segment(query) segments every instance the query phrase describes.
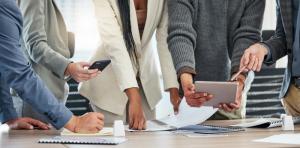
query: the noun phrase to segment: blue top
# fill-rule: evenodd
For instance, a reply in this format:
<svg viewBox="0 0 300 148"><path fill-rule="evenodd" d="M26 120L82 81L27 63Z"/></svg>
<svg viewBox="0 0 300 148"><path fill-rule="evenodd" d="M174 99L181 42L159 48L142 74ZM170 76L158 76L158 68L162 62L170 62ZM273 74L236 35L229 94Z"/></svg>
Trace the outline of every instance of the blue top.
<svg viewBox="0 0 300 148"><path fill-rule="evenodd" d="M300 77L300 17L299 4L300 4L299 0L293 0L293 23L294 35L293 50L293 54L292 71L292 76L296 77Z"/></svg>
<svg viewBox="0 0 300 148"><path fill-rule="evenodd" d="M22 16L16 4L16 0L0 0L0 69L0 107L3 113L3 118L2 122L17 118L16 110L13 106L13 102L10 93L9 89L12 88L17 91L17 92L23 100L30 104L39 112L46 116L48 120L48 122L58 129L63 127L70 119L73 115L71 111L62 104L60 104L54 96L43 83L41 79L34 73L25 57L22 52L20 44L22 28Z"/></svg>

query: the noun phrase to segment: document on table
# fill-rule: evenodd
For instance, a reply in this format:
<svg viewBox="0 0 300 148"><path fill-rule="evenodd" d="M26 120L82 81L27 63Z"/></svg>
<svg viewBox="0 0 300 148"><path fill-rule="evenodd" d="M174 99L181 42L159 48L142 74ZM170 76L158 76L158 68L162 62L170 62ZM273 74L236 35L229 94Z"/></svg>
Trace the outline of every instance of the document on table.
<svg viewBox="0 0 300 148"><path fill-rule="evenodd" d="M91 134L75 133L68 130L64 128L62 132L61 131L61 136L113 136L113 128L109 127L104 127L102 130L97 133Z"/></svg>
<svg viewBox="0 0 300 148"><path fill-rule="evenodd" d="M266 138L254 140L254 142L259 142L272 143L285 144L300 145L300 134L282 134L278 135L274 135Z"/></svg>
<svg viewBox="0 0 300 148"><path fill-rule="evenodd" d="M271 128L278 127L282 126L282 120L277 118L261 118L257 120L256 121L244 123L232 125L230 126L236 127L253 128Z"/></svg>
<svg viewBox="0 0 300 148"><path fill-rule="evenodd" d="M161 119L155 120L147 121L147 129L143 131L147 131L151 132L155 131L160 131L173 130L191 125L201 124L214 114L218 109L216 108L204 106L202 107L190 107L186 102L185 97L181 102L181 103L179 107L179 113L176 115L171 115ZM128 131L134 131L136 130L131 130L127 128Z"/></svg>

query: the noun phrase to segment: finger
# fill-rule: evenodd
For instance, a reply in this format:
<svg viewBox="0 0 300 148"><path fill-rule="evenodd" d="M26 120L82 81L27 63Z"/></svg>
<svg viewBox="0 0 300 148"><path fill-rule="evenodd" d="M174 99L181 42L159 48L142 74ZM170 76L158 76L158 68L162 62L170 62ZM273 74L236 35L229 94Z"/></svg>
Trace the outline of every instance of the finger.
<svg viewBox="0 0 300 148"><path fill-rule="evenodd" d="M133 128L133 129L138 130L139 124L139 120L138 119L134 119Z"/></svg>
<svg viewBox="0 0 300 148"><path fill-rule="evenodd" d="M40 121L33 119L28 119L27 122L32 125L38 128L38 129L49 130L50 129L48 125Z"/></svg>
<svg viewBox="0 0 300 148"><path fill-rule="evenodd" d="M258 60L258 64L257 71L258 72L261 70L263 61L264 59L263 58L259 58Z"/></svg>
<svg viewBox="0 0 300 148"><path fill-rule="evenodd" d="M129 121L129 128L132 129L133 129L134 122L134 118L130 117L128 118L130 118Z"/></svg>
<svg viewBox="0 0 300 148"><path fill-rule="evenodd" d="M249 64L250 52L246 51L244 54L242 60L244 61L241 63L245 64L241 67L246 66Z"/></svg>
<svg viewBox="0 0 300 148"><path fill-rule="evenodd" d="M103 126L98 124L96 127L97 132L101 131L103 128Z"/></svg>
<svg viewBox="0 0 300 148"><path fill-rule="evenodd" d="M203 100L207 100L202 98L198 98L196 99L191 99L187 100L187 104L191 106L192 107L198 107L202 106L205 101Z"/></svg>
<svg viewBox="0 0 300 148"><path fill-rule="evenodd" d="M227 112L231 112L233 110L226 105L228 104L223 104L222 107L223 110Z"/></svg>
<svg viewBox="0 0 300 148"><path fill-rule="evenodd" d="M92 69L87 71L89 75L90 74L98 74L96 73L100 70L96 69Z"/></svg>
<svg viewBox="0 0 300 148"><path fill-rule="evenodd" d="M253 55L252 56L251 54L249 63L247 67L249 70L253 70L253 66L255 62L256 57Z"/></svg>
<svg viewBox="0 0 300 148"><path fill-rule="evenodd" d="M257 71L257 69L259 62L258 58L255 58L255 61L253 66L253 70L256 71Z"/></svg>
<svg viewBox="0 0 300 148"><path fill-rule="evenodd" d="M197 92L193 94L194 99L195 98L198 98L207 97L209 94L205 92Z"/></svg>
<svg viewBox="0 0 300 148"><path fill-rule="evenodd" d="M34 126L26 122L20 122L16 124L12 127L12 129L19 130L33 130L34 128Z"/></svg>
<svg viewBox="0 0 300 148"><path fill-rule="evenodd" d="M207 100L205 101L211 101L209 100L213 99L213 95L209 94L206 98Z"/></svg>
<svg viewBox="0 0 300 148"><path fill-rule="evenodd" d="M138 124L138 130L143 130L144 128L144 120L140 120Z"/></svg>
<svg viewBox="0 0 300 148"><path fill-rule="evenodd" d="M236 103L230 103L230 108L235 109L239 109L239 105Z"/></svg>
<svg viewBox="0 0 300 148"><path fill-rule="evenodd" d="M94 78L97 77L98 73L93 73L95 74L90 74L90 78Z"/></svg>
<svg viewBox="0 0 300 148"><path fill-rule="evenodd" d="M105 118L103 114L99 113L96 113L97 118L101 120L105 120L103 119Z"/></svg>

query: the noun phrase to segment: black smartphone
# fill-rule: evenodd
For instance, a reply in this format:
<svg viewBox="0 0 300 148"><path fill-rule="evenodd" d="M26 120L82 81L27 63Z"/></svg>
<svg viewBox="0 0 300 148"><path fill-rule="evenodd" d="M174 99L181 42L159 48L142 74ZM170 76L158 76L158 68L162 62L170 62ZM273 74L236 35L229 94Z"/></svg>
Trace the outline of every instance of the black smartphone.
<svg viewBox="0 0 300 148"><path fill-rule="evenodd" d="M91 69L98 69L99 71L103 71L111 62L111 60L99 60L101 61L96 61L88 68Z"/></svg>

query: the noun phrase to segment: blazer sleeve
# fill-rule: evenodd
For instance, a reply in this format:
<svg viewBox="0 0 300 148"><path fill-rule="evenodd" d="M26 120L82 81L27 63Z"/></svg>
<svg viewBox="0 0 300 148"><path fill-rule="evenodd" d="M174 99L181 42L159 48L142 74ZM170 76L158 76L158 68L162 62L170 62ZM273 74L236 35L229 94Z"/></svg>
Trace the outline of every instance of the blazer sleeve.
<svg viewBox="0 0 300 148"><path fill-rule="evenodd" d="M20 0L19 4L22 13L24 17L24 22L23 37L27 51L30 57L34 62L42 65L52 72L57 76L62 79L64 79L64 74L66 69L68 65L71 61L55 51L48 44L47 37L47 33L44 26L45 20L44 22L46 16L44 12L46 8L45 4L46 0Z"/></svg>
<svg viewBox="0 0 300 148"><path fill-rule="evenodd" d="M240 60L244 52L247 48L253 44L261 41L261 31L263 19L263 16L265 8L265 0L249 0L246 2L246 6L242 17L241 18L239 27L238 27L234 33L233 40L233 48L231 60L231 72L232 74L238 72L240 63Z"/></svg>
<svg viewBox="0 0 300 148"><path fill-rule="evenodd" d="M169 50L167 42L168 30L168 12L167 1L165 1L164 8L161 18L161 19L156 32L156 36L158 49L158 53L160 61L161 69L163 77L164 85L164 89L167 90L171 88L179 88L179 83L178 85L176 73L173 63L172 57Z"/></svg>
<svg viewBox="0 0 300 148"><path fill-rule="evenodd" d="M269 50L269 57L271 58L266 58L264 62L266 64L271 65L275 63L276 61L277 60L286 55L288 52L287 46L286 37L283 25L281 13L280 7L278 1L277 2L277 12L276 10L277 16L277 24L276 28L275 35L271 37L272 38L264 42L265 46L266 44ZM291 21L290 23L292 23Z"/></svg>
<svg viewBox="0 0 300 148"><path fill-rule="evenodd" d="M119 88L123 91L129 88L138 87L136 77L131 60L124 42L121 27L117 19L117 15L110 3L109 0L94 0L95 7L95 11L98 24L98 30L100 34L101 40L101 44L103 44L105 48L105 53L108 55L112 62L112 68L114 72L118 82Z"/></svg>

